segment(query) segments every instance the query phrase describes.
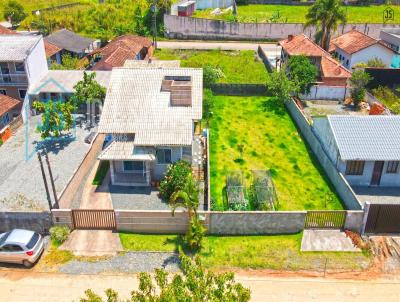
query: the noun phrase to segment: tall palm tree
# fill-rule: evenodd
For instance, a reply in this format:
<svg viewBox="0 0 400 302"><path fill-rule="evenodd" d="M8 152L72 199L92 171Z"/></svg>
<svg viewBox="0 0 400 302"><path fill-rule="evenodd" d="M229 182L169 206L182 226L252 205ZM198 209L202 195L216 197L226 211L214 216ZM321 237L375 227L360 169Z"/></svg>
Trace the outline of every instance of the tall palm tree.
<svg viewBox="0 0 400 302"><path fill-rule="evenodd" d="M347 20L346 12L341 3L341 0L317 0L310 8L306 16L306 22L304 28L315 26L317 30L316 37L317 42L323 49L328 50L332 31L337 30L339 23L345 24Z"/></svg>
<svg viewBox="0 0 400 302"><path fill-rule="evenodd" d="M182 190L177 191L172 194L169 201L170 206L172 210L172 215L174 215L175 211L178 207L182 207L188 210L189 220L196 214L197 214L197 210L199 206L199 194L200 190L197 182L193 179L192 175L188 175L187 180Z"/></svg>

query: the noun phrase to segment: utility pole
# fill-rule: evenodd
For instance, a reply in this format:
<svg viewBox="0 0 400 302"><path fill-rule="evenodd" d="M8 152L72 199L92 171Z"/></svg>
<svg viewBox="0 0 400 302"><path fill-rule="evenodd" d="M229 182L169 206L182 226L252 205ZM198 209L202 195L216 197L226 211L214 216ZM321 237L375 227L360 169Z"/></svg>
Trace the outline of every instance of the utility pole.
<svg viewBox="0 0 400 302"><path fill-rule="evenodd" d="M158 0L153 0L152 10L153 14L153 21L152 19L153 27L153 44L155 49L157 49L157 15L157 8L156 1Z"/></svg>
<svg viewBox="0 0 400 302"><path fill-rule="evenodd" d="M37 152L37 154L40 165L42 176L43 179L46 192L48 204L49 204L49 209L52 210L52 204L50 196L49 190L45 173L41 156L39 152Z"/></svg>
<svg viewBox="0 0 400 302"><path fill-rule="evenodd" d="M54 180L52 172L48 155L47 151L45 149L45 157L48 168L50 179L52 187L53 194L55 202L54 203L54 208L59 209L58 199L55 187Z"/></svg>

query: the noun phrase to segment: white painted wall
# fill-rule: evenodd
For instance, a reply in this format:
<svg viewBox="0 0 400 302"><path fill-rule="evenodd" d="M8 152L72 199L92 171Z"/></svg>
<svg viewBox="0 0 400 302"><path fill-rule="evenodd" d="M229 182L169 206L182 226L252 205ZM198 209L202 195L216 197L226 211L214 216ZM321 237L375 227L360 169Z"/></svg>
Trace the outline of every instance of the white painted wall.
<svg viewBox="0 0 400 302"><path fill-rule="evenodd" d="M338 158L338 150L328 119L325 117L320 117L318 118L313 118L313 126L312 130L318 139L321 143L324 150L333 164L336 166Z"/></svg>
<svg viewBox="0 0 400 302"><path fill-rule="evenodd" d="M47 62L44 45L43 38L41 37L37 44L33 48L27 58L25 63L25 67L28 79L29 86L33 84L40 80L48 71L48 67Z"/></svg>
<svg viewBox="0 0 400 302"><path fill-rule="evenodd" d="M349 89L344 88L346 87L334 86L316 85L312 86L309 94L307 95L303 95L299 98L309 100L340 100L344 100L345 96L349 94Z"/></svg>
<svg viewBox="0 0 400 302"><path fill-rule="evenodd" d="M168 164L158 164L156 160L155 162L152 163L151 167L152 179L157 180L161 180L170 165ZM157 148L162 149L171 149L171 158L172 162L176 162L182 158L182 148L180 147L160 146Z"/></svg>
<svg viewBox="0 0 400 302"><path fill-rule="evenodd" d="M233 5L233 0L196 0L196 9L203 10L203 9L218 8L225 8L229 7Z"/></svg>

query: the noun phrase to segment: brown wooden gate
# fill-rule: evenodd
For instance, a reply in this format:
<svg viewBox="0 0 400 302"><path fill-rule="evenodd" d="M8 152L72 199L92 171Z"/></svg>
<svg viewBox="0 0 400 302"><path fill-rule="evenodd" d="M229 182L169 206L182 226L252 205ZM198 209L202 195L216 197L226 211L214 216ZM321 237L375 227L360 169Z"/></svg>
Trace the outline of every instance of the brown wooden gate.
<svg viewBox="0 0 400 302"><path fill-rule="evenodd" d="M305 229L343 229L345 224L346 218L346 211L307 211L305 222Z"/></svg>
<svg viewBox="0 0 400 302"><path fill-rule="evenodd" d="M85 229L108 230L112 230L116 228L116 223L115 214L114 210L108 210L86 209L72 209L72 221L74 229Z"/></svg>
<svg viewBox="0 0 400 302"><path fill-rule="evenodd" d="M400 204L370 204L365 229L365 233L375 234L380 233L400 233Z"/></svg>

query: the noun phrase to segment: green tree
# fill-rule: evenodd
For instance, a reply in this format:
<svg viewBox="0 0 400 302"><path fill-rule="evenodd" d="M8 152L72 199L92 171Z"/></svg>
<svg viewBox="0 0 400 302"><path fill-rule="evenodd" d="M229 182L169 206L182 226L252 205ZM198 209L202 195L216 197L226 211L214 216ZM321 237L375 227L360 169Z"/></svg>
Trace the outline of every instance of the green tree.
<svg viewBox="0 0 400 302"><path fill-rule="evenodd" d="M41 138L44 139L48 137L57 137L61 136L62 132L70 130L73 124L72 112L76 109L71 102L55 101L50 100L46 102L39 102L37 101L32 104L33 108L42 114L42 124L37 126L37 131L41 134Z"/></svg>
<svg viewBox="0 0 400 302"><path fill-rule="evenodd" d="M181 160L176 162L169 166L167 171L163 179L160 184L160 189L159 187L161 197L165 200L169 201L172 194L176 191L178 191L184 188L188 176L191 172L191 168L189 163L183 160Z"/></svg>
<svg viewBox="0 0 400 302"><path fill-rule="evenodd" d="M306 22L304 26L306 28L311 26L315 26L317 30L316 39L319 44L323 49L328 50L331 36L331 33L337 29L339 24L345 24L347 21L346 12L342 5L342 0L317 0L309 9L306 15Z"/></svg>
<svg viewBox="0 0 400 302"><path fill-rule="evenodd" d="M367 61L366 65L369 67L385 68L387 67L385 63L384 64L383 60L377 57L375 57Z"/></svg>
<svg viewBox="0 0 400 302"><path fill-rule="evenodd" d="M298 56L290 56L288 64L288 69L290 78L295 84L298 89L295 94L309 94L311 86L315 82L318 72L317 68L311 62L306 56L302 55Z"/></svg>
<svg viewBox="0 0 400 302"><path fill-rule="evenodd" d="M70 54L66 53L67 54L63 54L61 60L62 63L61 64L55 63L52 64L50 68L50 69L55 70L70 70L81 69L81 63L79 58L71 56Z"/></svg>
<svg viewBox="0 0 400 302"><path fill-rule="evenodd" d="M136 34L143 36L145 36L149 34L149 32L144 23L144 19L142 15L142 12L140 6L137 6L135 9L135 23L134 30Z"/></svg>
<svg viewBox="0 0 400 302"><path fill-rule="evenodd" d="M18 25L18 24L24 20L27 16L22 5L16 1L12 0L9 0L5 5L3 9L3 16L6 20L10 20L11 24L14 26Z"/></svg>
<svg viewBox="0 0 400 302"><path fill-rule="evenodd" d="M356 107L359 103L363 101L365 96L366 90L366 86L372 79L370 75L363 70L361 69L356 69L352 74L351 79L350 77L351 91L351 95L353 102Z"/></svg>
<svg viewBox="0 0 400 302"><path fill-rule="evenodd" d="M269 74L269 76L267 79L267 88L269 92L281 102L283 103L289 100L292 94L297 89L294 82L290 81L286 73L286 66L282 65L279 71L276 70Z"/></svg>
<svg viewBox="0 0 400 302"><path fill-rule="evenodd" d="M210 87L211 85L216 83L219 79L224 78L225 76L223 72L219 67L215 67L209 64L206 64L203 68L203 83L205 87Z"/></svg>
<svg viewBox="0 0 400 302"><path fill-rule="evenodd" d="M73 96L74 101L76 102L77 106L87 103L93 103L97 101L103 102L105 98L106 93L106 89L102 86L95 80L96 74L95 72L90 73L84 72L83 79L77 83L74 87L75 92Z"/></svg>
<svg viewBox="0 0 400 302"><path fill-rule="evenodd" d="M181 302L185 301L200 302L207 301L230 302L245 302L250 301L251 294L249 289L244 287L242 284L235 282L234 273L228 272L219 274L207 271L203 267L199 258L191 259L184 255L180 255L181 267L183 274L176 274L170 279L169 274L163 269L156 269L153 277L147 273L139 273L139 290L133 290L129 301L134 302ZM117 302L122 301L117 292L111 289L105 291L106 297L105 301L91 290L85 290L86 297L80 299L80 302Z"/></svg>

